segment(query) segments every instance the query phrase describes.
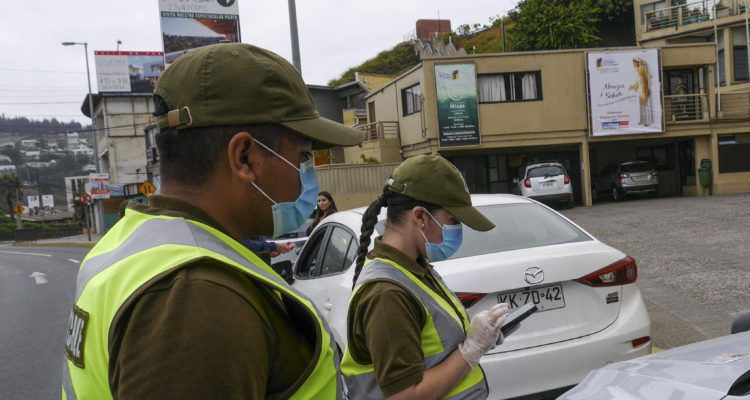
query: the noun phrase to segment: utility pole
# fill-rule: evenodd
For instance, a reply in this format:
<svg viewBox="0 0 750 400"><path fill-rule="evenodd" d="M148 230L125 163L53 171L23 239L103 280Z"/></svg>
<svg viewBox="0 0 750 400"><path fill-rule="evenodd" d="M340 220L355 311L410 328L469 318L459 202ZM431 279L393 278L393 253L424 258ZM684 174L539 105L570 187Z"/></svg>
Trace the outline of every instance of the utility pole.
<svg viewBox="0 0 750 400"><path fill-rule="evenodd" d="M296 11L296 7L295 0L288 0L289 12L290 28L292 47L292 51L293 65L301 75L302 74L301 67L301 62L299 44L297 24Z"/></svg>

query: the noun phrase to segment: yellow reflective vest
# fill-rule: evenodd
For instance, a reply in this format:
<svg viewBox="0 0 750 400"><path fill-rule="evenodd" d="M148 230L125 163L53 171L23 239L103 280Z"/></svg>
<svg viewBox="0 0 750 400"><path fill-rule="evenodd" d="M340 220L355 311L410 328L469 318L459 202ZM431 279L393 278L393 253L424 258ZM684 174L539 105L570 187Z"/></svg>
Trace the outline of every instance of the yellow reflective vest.
<svg viewBox="0 0 750 400"><path fill-rule="evenodd" d="M451 296L452 306L410 272L391 260L376 258L367 261L357 281L349 302L349 318L353 317L354 307L361 294L360 289L367 283L374 280L388 280L403 286L418 298L426 312L427 320L421 331L421 344L424 356L424 365L427 370L439 364L451 354L465 338L467 328L462 321L469 321L463 306L455 296ZM353 359L347 346L341 365L341 370L347 385L349 395L353 399L382 399L385 398L376 381L373 364L361 365ZM481 368L474 368L443 398L448 399L485 399L488 395L487 383ZM452 293L442 282L437 278L445 293ZM455 310L459 310L461 316L457 315Z"/></svg>
<svg viewBox="0 0 750 400"><path fill-rule="evenodd" d="M333 340L325 323L310 300L294 290L266 264L246 248L227 235L205 224L180 218L148 215L129 209L126 217L113 227L88 254L82 263L77 278L75 298L67 329L63 375L63 399L112 399L108 378L109 357L108 350L108 335L113 318L123 304L137 289L156 276L201 258L211 258L245 273L254 283L264 285L288 301L296 302L309 313L312 321L317 321L315 357L311 361L315 368L308 368L302 384L290 399L341 399L342 393L337 374L337 354Z"/></svg>

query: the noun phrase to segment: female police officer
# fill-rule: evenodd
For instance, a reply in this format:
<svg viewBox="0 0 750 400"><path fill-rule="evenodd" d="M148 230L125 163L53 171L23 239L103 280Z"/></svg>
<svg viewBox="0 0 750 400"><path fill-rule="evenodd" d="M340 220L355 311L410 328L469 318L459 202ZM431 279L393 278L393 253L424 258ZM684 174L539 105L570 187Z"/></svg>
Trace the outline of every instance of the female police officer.
<svg viewBox="0 0 750 400"><path fill-rule="evenodd" d="M449 290L429 263L446 259L458 250L462 239L462 223L476 230L487 231L495 226L472 206L470 196L460 172L443 157L432 155L412 157L401 164L386 183L382 195L370 205L364 215L354 281L354 289L349 302L347 329L348 344L341 367L352 399L412 399L427 398L484 399L487 395L487 385L481 368L475 368L482 354L503 340L500 328L508 315L508 305L500 304L478 314L469 322L466 312L457 297ZM371 235L382 207L387 207L387 222L384 235L375 240L374 249L367 255Z"/></svg>

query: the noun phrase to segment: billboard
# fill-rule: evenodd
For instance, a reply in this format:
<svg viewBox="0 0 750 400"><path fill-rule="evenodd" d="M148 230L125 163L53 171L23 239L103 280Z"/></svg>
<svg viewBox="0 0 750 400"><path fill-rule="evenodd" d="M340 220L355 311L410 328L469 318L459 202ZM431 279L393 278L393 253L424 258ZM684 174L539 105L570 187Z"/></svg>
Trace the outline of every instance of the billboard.
<svg viewBox="0 0 750 400"><path fill-rule="evenodd" d="M27 195L27 200L28 208L30 209L39 208L40 206L40 199L38 195L29 195L28 197Z"/></svg>
<svg viewBox="0 0 750 400"><path fill-rule="evenodd" d="M196 48L218 43L223 40L228 40L232 42L240 42L239 10L236 0L159 0L159 6L165 65L169 65L180 56Z"/></svg>
<svg viewBox="0 0 750 400"><path fill-rule="evenodd" d="M163 53L146 51L94 51L98 91L101 96L120 96L151 95L157 79L164 70Z"/></svg>
<svg viewBox="0 0 750 400"><path fill-rule="evenodd" d="M42 195L42 207L47 208L54 208L54 195Z"/></svg>
<svg viewBox="0 0 750 400"><path fill-rule="evenodd" d="M92 199L106 199L110 198L109 185L109 174L105 173L93 173L89 175L90 193Z"/></svg>
<svg viewBox="0 0 750 400"><path fill-rule="evenodd" d="M664 127L662 101L660 55L658 49L645 49L604 52L589 52L587 58L589 95L591 119L591 131L593 136L601 136L664 132Z"/></svg>
<svg viewBox="0 0 750 400"><path fill-rule="evenodd" d="M439 133L439 146L480 145L475 64L451 64L449 65L435 65L435 72Z"/></svg>

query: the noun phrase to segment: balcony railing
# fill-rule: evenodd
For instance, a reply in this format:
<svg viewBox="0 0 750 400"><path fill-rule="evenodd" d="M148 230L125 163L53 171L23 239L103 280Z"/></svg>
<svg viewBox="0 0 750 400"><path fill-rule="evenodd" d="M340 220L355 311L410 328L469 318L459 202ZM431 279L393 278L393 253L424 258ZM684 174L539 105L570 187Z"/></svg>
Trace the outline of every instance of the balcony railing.
<svg viewBox="0 0 750 400"><path fill-rule="evenodd" d="M394 139L399 137L399 123L396 121L379 121L354 127L366 133L366 137L365 140Z"/></svg>
<svg viewBox="0 0 750 400"><path fill-rule="evenodd" d="M720 118L727 118L731 119L744 118L750 118L750 91L741 92L721 93L720 96ZM717 98L717 106L719 100Z"/></svg>
<svg viewBox="0 0 750 400"><path fill-rule="evenodd" d="M713 20L715 18L719 19L744 13L746 0L725 0L716 2L716 15L714 15L714 0L705 0L703 1L696 1L685 4L668 7L647 12L645 15L646 21L644 28L645 32L672 27L684 26L700 22Z"/></svg>
<svg viewBox="0 0 750 400"><path fill-rule="evenodd" d="M667 122L693 121L709 120L708 94L682 94L680 95L664 95L664 108L665 118Z"/></svg>

